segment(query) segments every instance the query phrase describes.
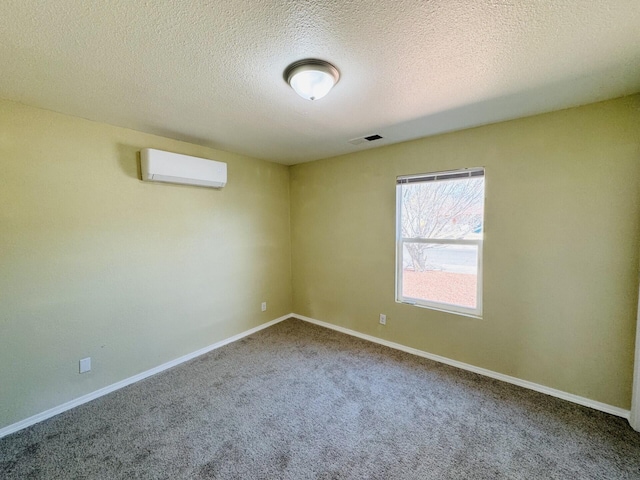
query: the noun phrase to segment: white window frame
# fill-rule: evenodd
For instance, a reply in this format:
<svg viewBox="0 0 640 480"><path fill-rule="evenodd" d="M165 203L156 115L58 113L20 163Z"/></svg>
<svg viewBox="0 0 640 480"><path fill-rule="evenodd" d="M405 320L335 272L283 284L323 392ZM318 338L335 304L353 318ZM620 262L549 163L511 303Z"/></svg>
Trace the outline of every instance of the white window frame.
<svg viewBox="0 0 640 480"><path fill-rule="evenodd" d="M406 175L397 177L396 194L396 302L441 311L477 318L482 318L483 266L484 218L483 213L483 226L482 237L478 239L455 239L417 238L403 237L401 224L402 214L402 197L401 192L403 184L419 182L423 179L431 178L435 181L439 178L458 178L480 176L486 176L484 167L447 171L415 175ZM477 245L477 263L478 267L477 278L477 286L476 309L459 305L432 301L410 297L402 295L403 289L403 251L404 243L420 243L454 245ZM484 204L486 196L486 180L483 198Z"/></svg>

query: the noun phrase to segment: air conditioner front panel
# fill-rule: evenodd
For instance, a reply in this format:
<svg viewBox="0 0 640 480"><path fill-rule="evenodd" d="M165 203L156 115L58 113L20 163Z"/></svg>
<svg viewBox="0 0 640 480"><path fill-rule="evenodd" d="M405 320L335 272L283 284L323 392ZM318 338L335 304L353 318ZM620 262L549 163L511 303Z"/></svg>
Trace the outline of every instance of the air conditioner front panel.
<svg viewBox="0 0 640 480"><path fill-rule="evenodd" d="M142 179L146 181L203 186L217 188L225 187L227 180L227 167L226 163L179 154L152 149L142 149L141 154L141 161Z"/></svg>

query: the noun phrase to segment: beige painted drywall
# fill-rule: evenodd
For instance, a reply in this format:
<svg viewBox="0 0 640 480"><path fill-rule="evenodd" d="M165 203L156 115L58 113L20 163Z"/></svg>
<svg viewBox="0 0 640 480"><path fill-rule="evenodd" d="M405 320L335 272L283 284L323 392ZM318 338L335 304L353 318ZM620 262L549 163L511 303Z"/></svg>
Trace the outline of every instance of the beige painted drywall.
<svg viewBox="0 0 640 480"><path fill-rule="evenodd" d="M577 108L473 129L295 166L291 170L293 308L296 313L619 407L630 408L640 239L640 97L634 96ZM484 261L484 317L480 320L396 303L394 299L395 273L395 177L401 175L478 166L486 166L486 201ZM378 313L387 313L387 326L378 325Z"/></svg>
<svg viewBox="0 0 640 480"><path fill-rule="evenodd" d="M293 311L376 336L624 408L630 405L640 228L640 97L636 96L304 164L293 168L2 101L0 105L0 428L290 312L293 277ZM395 175L483 165L487 168L484 319L478 320L394 303L394 257ZM146 146L225 161L229 167L229 184L222 190L144 183L138 179L136 152ZM93 358L93 372L79 376L77 361L86 355ZM378 313L388 314L387 327L377 325ZM270 302L267 313L258 311L261 300Z"/></svg>
<svg viewBox="0 0 640 480"><path fill-rule="evenodd" d="M289 172L285 166L2 101L0 114L0 428L291 312L289 205ZM185 186L145 183L138 179L137 151L149 147L228 162L228 185L222 190ZM78 359L88 356L93 357L92 373L78 375ZM269 302L267 312L259 311L262 300Z"/></svg>

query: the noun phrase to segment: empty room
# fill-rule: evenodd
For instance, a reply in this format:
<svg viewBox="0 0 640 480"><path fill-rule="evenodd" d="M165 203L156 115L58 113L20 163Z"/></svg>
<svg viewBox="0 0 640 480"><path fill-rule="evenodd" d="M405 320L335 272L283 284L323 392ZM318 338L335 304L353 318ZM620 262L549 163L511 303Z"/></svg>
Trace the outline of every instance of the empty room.
<svg viewBox="0 0 640 480"><path fill-rule="evenodd" d="M640 343L637 339L640 257L640 4L635 0L394 1L172 0L153 2L114 0L3 0L0 7L0 479L640 479Z"/></svg>

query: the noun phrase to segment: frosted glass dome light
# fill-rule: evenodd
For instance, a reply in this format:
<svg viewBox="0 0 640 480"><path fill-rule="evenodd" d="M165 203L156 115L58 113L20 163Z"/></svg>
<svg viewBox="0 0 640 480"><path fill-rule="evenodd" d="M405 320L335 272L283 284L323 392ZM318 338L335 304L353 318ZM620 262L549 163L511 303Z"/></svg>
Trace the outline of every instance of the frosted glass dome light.
<svg viewBox="0 0 640 480"><path fill-rule="evenodd" d="M285 77L287 81L297 94L306 99L311 100L316 100L325 96L339 80L339 73L336 67L325 61L313 59L306 59L291 64L285 71Z"/></svg>

